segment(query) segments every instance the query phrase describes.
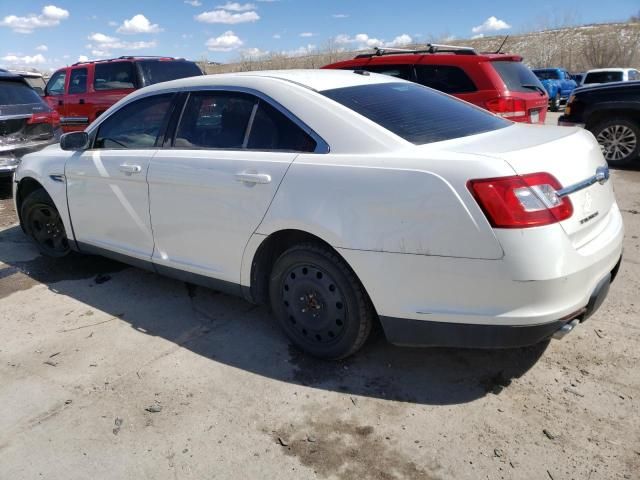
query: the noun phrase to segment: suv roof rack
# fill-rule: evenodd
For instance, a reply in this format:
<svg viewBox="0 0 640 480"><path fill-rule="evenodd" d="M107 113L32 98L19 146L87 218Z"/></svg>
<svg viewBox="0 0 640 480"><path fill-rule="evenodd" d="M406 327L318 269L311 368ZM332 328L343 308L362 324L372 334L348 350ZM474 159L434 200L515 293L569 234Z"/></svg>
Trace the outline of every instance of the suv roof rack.
<svg viewBox="0 0 640 480"><path fill-rule="evenodd" d="M371 58L375 56L379 56L401 54L424 54L447 53L452 53L458 55L477 55L477 53L473 47L458 46L450 45L427 43L424 49L414 49L394 48L386 47L382 48L378 47L374 47L374 53L360 54L354 58Z"/></svg>
<svg viewBox="0 0 640 480"><path fill-rule="evenodd" d="M184 60L184 58L180 58L165 56L153 56L135 55L133 56L122 56L114 58L95 60L89 60L82 62L77 62L71 65L72 66L81 65L79 64L95 63L108 62L118 60L130 60L140 58L156 59L175 60Z"/></svg>

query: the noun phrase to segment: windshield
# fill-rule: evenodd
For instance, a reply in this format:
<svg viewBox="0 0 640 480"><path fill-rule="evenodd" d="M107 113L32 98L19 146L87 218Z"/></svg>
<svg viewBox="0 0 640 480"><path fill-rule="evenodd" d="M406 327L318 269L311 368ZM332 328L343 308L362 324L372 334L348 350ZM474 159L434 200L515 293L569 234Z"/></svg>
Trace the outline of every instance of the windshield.
<svg viewBox="0 0 640 480"><path fill-rule="evenodd" d="M137 62L145 86L162 82L183 78L202 75L201 71L195 63L187 61L171 61L150 60Z"/></svg>
<svg viewBox="0 0 640 480"><path fill-rule="evenodd" d="M560 79L560 78L557 71L555 70L533 70L533 73L541 80L555 80Z"/></svg>
<svg viewBox="0 0 640 480"><path fill-rule="evenodd" d="M601 83L605 83L621 81L623 80L623 72L619 71L605 71L601 72L592 72L587 74L583 84Z"/></svg>
<svg viewBox="0 0 640 480"><path fill-rule="evenodd" d="M498 73L504 82L508 90L519 92L530 92L534 91L533 86L543 89L543 87L538 78L527 66L517 61L494 61L490 63Z"/></svg>
<svg viewBox="0 0 640 480"><path fill-rule="evenodd" d="M0 80L0 105L5 106L16 105L37 104L41 105L42 101L37 93L31 88L20 81L12 81Z"/></svg>
<svg viewBox="0 0 640 480"><path fill-rule="evenodd" d="M365 85L328 90L320 93L356 112L410 142L418 145L472 135L495 130L509 126L510 122L495 116L486 111L437 91L415 84L402 82Z"/></svg>

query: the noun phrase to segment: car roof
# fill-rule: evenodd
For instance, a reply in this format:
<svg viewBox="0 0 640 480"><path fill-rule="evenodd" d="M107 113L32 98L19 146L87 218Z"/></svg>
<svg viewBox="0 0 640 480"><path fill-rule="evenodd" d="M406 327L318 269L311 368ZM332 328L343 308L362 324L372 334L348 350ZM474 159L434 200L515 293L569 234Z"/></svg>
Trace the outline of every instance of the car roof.
<svg viewBox="0 0 640 480"><path fill-rule="evenodd" d="M608 68L592 69L587 71L586 73L609 72L624 72L632 70L636 70L632 68L623 68L611 67L613 68Z"/></svg>
<svg viewBox="0 0 640 480"><path fill-rule="evenodd" d="M22 76L13 72L8 71L6 70L0 69L0 79L3 80L13 80L25 82Z"/></svg>
<svg viewBox="0 0 640 480"><path fill-rule="evenodd" d="M10 72L23 77L39 78L43 78L43 74L36 72L24 71L16 70L10 70Z"/></svg>
<svg viewBox="0 0 640 480"><path fill-rule="evenodd" d="M184 58L181 58L165 56L123 56L115 58L94 60L80 61L73 64L69 66L61 68L60 70L81 65L96 64L115 62L129 61L130 62L147 60L148 61L188 61Z"/></svg>
<svg viewBox="0 0 640 480"><path fill-rule="evenodd" d="M261 79L265 81L282 81L294 84L316 91L321 91L370 84L379 84L405 81L392 77L366 72L366 74L343 70L299 69L301 70L274 70L247 72L241 72L189 77L149 86L141 90L145 91L184 88L201 87L222 85L233 86L236 79L248 78Z"/></svg>
<svg viewBox="0 0 640 480"><path fill-rule="evenodd" d="M396 53L398 54L384 55L367 54L359 55L352 59L333 63L324 67L335 68L337 67L346 68L352 65L374 64L378 63L383 64L414 64L418 63L425 64L435 64L439 63L456 64L472 64L480 62L505 61L523 61L522 57L517 55L498 53L484 53L466 54L444 53Z"/></svg>

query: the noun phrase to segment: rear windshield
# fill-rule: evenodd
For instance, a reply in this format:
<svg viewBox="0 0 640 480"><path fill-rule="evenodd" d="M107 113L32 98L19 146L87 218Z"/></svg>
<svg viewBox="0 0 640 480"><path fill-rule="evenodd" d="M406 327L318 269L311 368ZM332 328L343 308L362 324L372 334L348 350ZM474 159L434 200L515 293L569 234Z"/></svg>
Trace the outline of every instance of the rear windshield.
<svg viewBox="0 0 640 480"><path fill-rule="evenodd" d="M13 105L36 104L41 104L42 101L37 93L33 89L21 82L17 81L0 80L0 105Z"/></svg>
<svg viewBox="0 0 640 480"><path fill-rule="evenodd" d="M605 83L621 81L623 80L623 72L619 71L606 71L604 72L596 72L588 73L584 81L584 84L595 83Z"/></svg>
<svg viewBox="0 0 640 480"><path fill-rule="evenodd" d="M472 135L499 129L509 126L510 122L495 116L484 110L431 89L412 83L385 83L342 88L323 91L322 94L347 107L410 142L418 145Z"/></svg>
<svg viewBox="0 0 640 480"><path fill-rule="evenodd" d="M560 77L557 71L555 70L533 70L533 73L541 80L553 80L560 79Z"/></svg>
<svg viewBox="0 0 640 480"><path fill-rule="evenodd" d="M538 78L527 66L518 61L494 61L490 63L498 73L506 85L508 90L519 92L532 92L543 88Z"/></svg>
<svg viewBox="0 0 640 480"><path fill-rule="evenodd" d="M202 75L201 71L195 63L186 61L165 61L154 60L150 61L142 61L137 63L145 86L157 83L183 78Z"/></svg>

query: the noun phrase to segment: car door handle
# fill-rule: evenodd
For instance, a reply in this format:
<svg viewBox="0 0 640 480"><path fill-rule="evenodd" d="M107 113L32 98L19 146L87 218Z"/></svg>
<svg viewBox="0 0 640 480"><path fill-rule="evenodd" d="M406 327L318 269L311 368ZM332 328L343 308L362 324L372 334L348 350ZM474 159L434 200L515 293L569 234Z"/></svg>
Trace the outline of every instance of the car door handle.
<svg viewBox="0 0 640 480"><path fill-rule="evenodd" d="M271 176L267 174L254 173L250 172L243 172L235 174L235 177L237 181L256 184L266 184L271 182Z"/></svg>
<svg viewBox="0 0 640 480"><path fill-rule="evenodd" d="M83 99L79 99L79 104L83 105L85 104L85 100Z"/></svg>
<svg viewBox="0 0 640 480"><path fill-rule="evenodd" d="M142 167L139 165L122 164L118 167L120 171L129 175L136 173L140 173L142 171Z"/></svg>

